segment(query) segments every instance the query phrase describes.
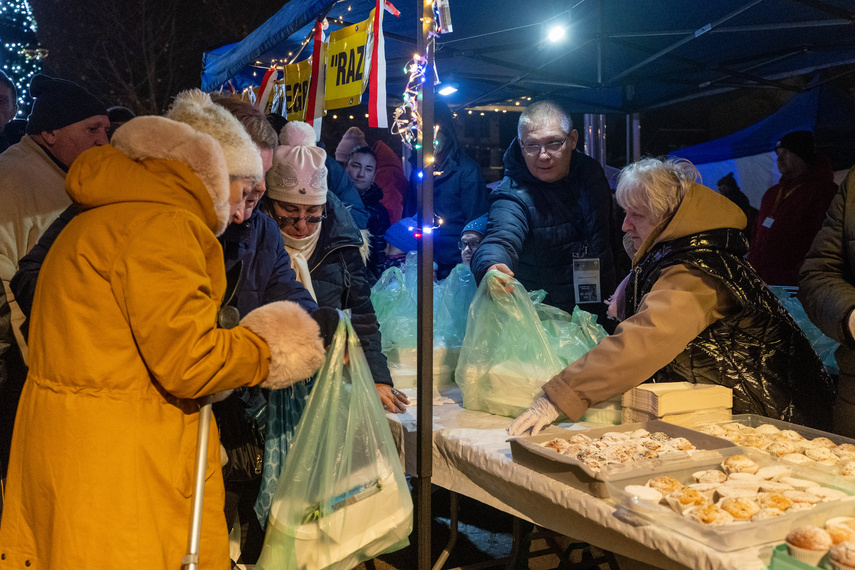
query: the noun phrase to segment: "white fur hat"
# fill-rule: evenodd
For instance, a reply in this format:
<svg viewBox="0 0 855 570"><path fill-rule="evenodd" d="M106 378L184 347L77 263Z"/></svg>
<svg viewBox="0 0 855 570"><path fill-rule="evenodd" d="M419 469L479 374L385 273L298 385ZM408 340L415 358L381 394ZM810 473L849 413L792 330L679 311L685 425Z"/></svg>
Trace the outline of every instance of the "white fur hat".
<svg viewBox="0 0 855 570"><path fill-rule="evenodd" d="M315 145L315 133L313 128L305 122L294 121L287 123L280 134L280 141L284 144L275 151L272 168L266 174L267 194L274 200L303 205L322 205L326 203L327 183L326 152Z"/></svg>
<svg viewBox="0 0 855 570"><path fill-rule="evenodd" d="M233 178L251 178L257 182L263 178L263 168L259 150L238 120L222 106L216 104L211 100L210 95L198 89L192 89L181 92L176 96L172 109L168 112L167 117L176 121L188 124L196 130L208 134L218 141L225 155L229 174Z"/></svg>

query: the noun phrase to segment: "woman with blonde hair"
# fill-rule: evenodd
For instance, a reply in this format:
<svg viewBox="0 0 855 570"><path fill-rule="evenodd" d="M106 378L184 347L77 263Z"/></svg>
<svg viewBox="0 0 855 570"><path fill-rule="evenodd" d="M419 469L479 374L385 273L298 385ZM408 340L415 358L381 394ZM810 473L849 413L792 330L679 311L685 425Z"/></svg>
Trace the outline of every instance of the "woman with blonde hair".
<svg viewBox="0 0 855 570"><path fill-rule="evenodd" d="M685 160L647 158L626 167L620 174L616 196L626 214L623 226L626 247L633 260L631 274L621 283L611 310L620 321L615 333L543 385L545 394L509 426L510 435L519 435L531 427L534 434L557 418L562 410L574 422L591 406L646 382L683 381L724 385L733 389L733 413L751 413L824 429L829 427L834 391L832 380L806 338L775 296L743 258L747 250L744 213L728 199L696 181L701 177L693 165Z"/></svg>

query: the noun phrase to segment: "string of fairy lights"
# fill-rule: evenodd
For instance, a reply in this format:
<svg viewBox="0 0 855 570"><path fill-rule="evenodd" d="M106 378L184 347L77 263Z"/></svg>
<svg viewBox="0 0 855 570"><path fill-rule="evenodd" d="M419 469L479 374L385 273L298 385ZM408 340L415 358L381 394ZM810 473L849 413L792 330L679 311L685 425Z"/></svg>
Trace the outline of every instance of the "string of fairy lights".
<svg viewBox="0 0 855 570"><path fill-rule="evenodd" d="M0 29L3 37L0 37L0 58L3 72L12 80L16 87L18 95L18 116L26 116L31 99L29 95L29 85L32 77L41 70L41 60L47 55L47 51L40 47L36 38L37 25L28 0L4 0L0 5Z"/></svg>

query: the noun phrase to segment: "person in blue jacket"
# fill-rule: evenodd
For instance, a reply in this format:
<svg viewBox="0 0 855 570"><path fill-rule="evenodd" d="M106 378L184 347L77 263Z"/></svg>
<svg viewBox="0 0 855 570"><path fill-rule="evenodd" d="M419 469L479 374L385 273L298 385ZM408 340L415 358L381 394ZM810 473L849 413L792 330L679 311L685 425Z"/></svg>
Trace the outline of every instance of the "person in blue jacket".
<svg viewBox="0 0 855 570"><path fill-rule="evenodd" d="M438 266L438 278L443 279L462 259L458 244L464 225L487 212L487 188L479 165L465 154L458 140L451 111L443 102L437 102L435 106L435 123L437 128L434 143L433 191L435 216L443 221L433 232L434 246L434 259ZM417 198L418 174L414 169L404 210L404 216L415 216L417 208Z"/></svg>
<svg viewBox="0 0 855 570"><path fill-rule="evenodd" d="M613 243L613 199L603 168L596 161L576 150L578 135L568 114L555 102L545 100L529 105L519 118L518 134L504 155L505 177L490 196L490 207L486 235L472 258L471 267L478 283L491 268L515 277L529 290L543 289L548 293L545 302L569 312L579 303L584 310L598 315L600 324L605 324L606 306L602 303L616 288L614 253L621 244Z"/></svg>

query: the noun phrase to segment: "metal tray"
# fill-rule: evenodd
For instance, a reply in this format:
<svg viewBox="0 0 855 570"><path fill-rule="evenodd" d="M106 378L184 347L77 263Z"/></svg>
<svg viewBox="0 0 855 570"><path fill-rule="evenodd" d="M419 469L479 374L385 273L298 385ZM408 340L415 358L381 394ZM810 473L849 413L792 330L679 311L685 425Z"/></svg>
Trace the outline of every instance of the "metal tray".
<svg viewBox="0 0 855 570"><path fill-rule="evenodd" d="M536 436L524 436L509 439L513 460L547 476L601 498L609 497L605 481L614 480L689 467L698 469L705 465L719 464L725 456L740 452L733 443L686 428L657 420L647 422L582 430L552 429ZM652 433L663 432L672 437L685 437L698 449L694 452L669 454L667 458L646 459L609 467L600 471L595 471L581 461L544 447L540 444L559 437L567 439L577 434L583 434L593 439L610 432L629 432L644 429Z"/></svg>

